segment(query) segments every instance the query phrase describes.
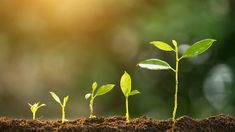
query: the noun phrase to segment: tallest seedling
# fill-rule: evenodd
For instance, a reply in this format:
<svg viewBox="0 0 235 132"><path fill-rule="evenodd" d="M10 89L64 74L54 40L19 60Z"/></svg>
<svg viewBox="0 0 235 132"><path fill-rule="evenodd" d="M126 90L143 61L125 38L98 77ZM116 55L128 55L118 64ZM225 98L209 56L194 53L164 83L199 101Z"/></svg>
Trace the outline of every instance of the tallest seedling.
<svg viewBox="0 0 235 132"><path fill-rule="evenodd" d="M170 66L167 62L157 59L149 59L141 62L137 65L140 66L142 68L153 70L172 70L175 74L175 88L174 103L174 107L172 115L172 120L175 121L175 117L177 109L177 103L178 85L178 75L179 63L182 59L196 56L206 51L213 43L213 42L217 40L211 39L205 39L195 43L190 47L184 53L181 57L179 57L178 46L176 41L174 40L172 40L172 42L174 46L174 48L172 48L169 44L159 41L154 41L149 43L162 50L165 51L171 51L175 52L175 69Z"/></svg>

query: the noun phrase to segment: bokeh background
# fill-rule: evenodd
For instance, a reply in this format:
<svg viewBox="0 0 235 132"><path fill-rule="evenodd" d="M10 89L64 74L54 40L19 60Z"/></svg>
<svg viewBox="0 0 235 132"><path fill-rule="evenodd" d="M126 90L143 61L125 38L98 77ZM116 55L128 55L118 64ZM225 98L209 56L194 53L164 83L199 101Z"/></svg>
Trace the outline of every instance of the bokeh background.
<svg viewBox="0 0 235 132"><path fill-rule="evenodd" d="M164 53L148 43L154 40L159 40L170 43L173 38L180 44L180 51L182 52L195 42L207 38L213 38L217 40L209 51L195 58L185 60L180 64L179 101L177 116L188 115L198 119L221 113L235 115L235 87L234 79L235 57L235 0L123 0L22 0L18 1L10 0L0 0L0 116L6 116L14 118L31 118L28 102L32 103L38 101L48 105L38 110L37 116L41 119L55 119L60 118L60 106L49 96L49 91L54 91L61 97L71 95L66 110L67 119L75 119L89 114L88 101L84 99L84 95L90 91L92 82L97 81L99 85L113 82L117 86L107 95L96 98L94 106L96 116L125 115L125 101L119 86L120 78L125 69L132 77L133 89L138 89L142 94L130 97L130 113L132 118L144 115L157 119L170 119L173 110L174 74L170 71L150 71L138 68L136 64L142 60L150 58L159 58L165 60L174 66L174 53Z"/></svg>

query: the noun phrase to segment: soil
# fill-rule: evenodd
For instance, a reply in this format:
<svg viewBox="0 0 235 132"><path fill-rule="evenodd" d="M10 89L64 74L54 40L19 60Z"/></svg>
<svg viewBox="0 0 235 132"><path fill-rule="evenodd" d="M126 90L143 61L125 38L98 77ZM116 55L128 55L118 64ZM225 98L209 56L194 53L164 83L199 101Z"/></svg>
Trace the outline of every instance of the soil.
<svg viewBox="0 0 235 132"><path fill-rule="evenodd" d="M76 120L72 121L68 121L62 124L61 121L44 121L39 120L31 121L33 120L16 119L12 119L5 117L0 117L0 132L32 132L46 132L50 131L61 132L75 132L79 131L84 132L162 132L160 131L167 132L173 132L171 131L180 132L235 132L235 118L227 115L216 115L218 116L213 116L206 119L198 120L193 119L187 116L184 116L177 119L175 123L171 121L163 120L154 120L145 116L139 118L135 118L131 119L130 123L125 123L125 117L120 116L116 116L105 118L101 117L92 119L86 118L80 118Z"/></svg>

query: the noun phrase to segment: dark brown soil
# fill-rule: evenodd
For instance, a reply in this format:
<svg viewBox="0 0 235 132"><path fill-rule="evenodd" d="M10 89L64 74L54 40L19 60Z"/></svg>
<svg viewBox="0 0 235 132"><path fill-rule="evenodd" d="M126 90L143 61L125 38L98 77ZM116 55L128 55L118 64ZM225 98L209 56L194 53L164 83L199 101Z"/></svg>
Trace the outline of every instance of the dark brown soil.
<svg viewBox="0 0 235 132"><path fill-rule="evenodd" d="M42 132L46 131L71 132L75 132L79 131L84 132L152 132L165 131L169 132L174 131L179 132L177 131L184 132L235 132L235 118L230 116L223 115L219 115L210 117L206 119L199 120L195 120L187 116L179 117L176 122L160 120L154 120L145 116L139 118L135 118L130 121L130 123L125 123L125 117L117 116L105 118L98 118L92 119L86 118L82 118L72 121L68 121L62 124L61 121L44 121L36 120L36 121L20 119L10 119L6 117L0 117L0 132L12 132L33 131L37 132L38 131Z"/></svg>

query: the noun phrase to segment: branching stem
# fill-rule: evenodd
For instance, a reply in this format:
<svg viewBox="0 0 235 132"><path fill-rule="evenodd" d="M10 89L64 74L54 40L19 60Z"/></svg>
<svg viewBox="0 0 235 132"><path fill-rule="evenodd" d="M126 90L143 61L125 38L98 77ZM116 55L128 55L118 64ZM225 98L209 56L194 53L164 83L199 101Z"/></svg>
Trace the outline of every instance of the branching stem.
<svg viewBox="0 0 235 132"><path fill-rule="evenodd" d="M178 97L177 99L178 93L178 76L179 62L180 60L178 56L178 48L179 47L175 46L176 60L175 75L175 88L174 103L174 108L172 116L172 120L175 121L176 112L177 110L177 104L178 106L177 101Z"/></svg>

